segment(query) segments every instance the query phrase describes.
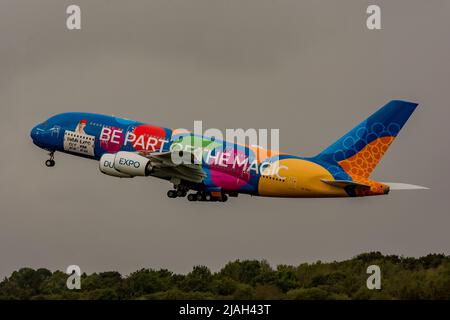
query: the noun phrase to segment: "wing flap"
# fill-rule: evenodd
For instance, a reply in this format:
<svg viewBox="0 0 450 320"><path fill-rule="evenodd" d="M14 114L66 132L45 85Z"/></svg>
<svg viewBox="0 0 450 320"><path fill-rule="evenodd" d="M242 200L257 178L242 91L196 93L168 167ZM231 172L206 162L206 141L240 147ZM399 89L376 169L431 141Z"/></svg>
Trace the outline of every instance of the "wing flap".
<svg viewBox="0 0 450 320"><path fill-rule="evenodd" d="M172 161L172 152L168 152L160 153L151 153L141 152L141 154L151 160L151 163L154 169L155 168L157 172L157 176L169 178L176 178L196 183L202 182L206 175L200 164L184 164L186 163L177 164ZM181 154L180 156L184 157L189 156L193 159L193 154L184 152L184 156Z"/></svg>

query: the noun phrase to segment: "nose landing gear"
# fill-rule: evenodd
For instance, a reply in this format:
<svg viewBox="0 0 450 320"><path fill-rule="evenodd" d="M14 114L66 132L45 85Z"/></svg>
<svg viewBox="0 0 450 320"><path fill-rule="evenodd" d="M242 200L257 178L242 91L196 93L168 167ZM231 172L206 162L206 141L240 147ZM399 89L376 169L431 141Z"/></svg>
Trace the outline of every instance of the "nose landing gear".
<svg viewBox="0 0 450 320"><path fill-rule="evenodd" d="M45 161L45 165L48 167L54 167L55 165L54 155L54 151L53 151L49 153L50 159L49 159Z"/></svg>

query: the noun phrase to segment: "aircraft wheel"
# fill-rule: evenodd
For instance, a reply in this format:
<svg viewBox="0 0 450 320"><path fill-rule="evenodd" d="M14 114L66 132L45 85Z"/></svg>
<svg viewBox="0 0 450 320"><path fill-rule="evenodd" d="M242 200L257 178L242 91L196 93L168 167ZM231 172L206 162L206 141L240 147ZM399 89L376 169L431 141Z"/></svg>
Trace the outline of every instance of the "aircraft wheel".
<svg viewBox="0 0 450 320"><path fill-rule="evenodd" d="M176 198L177 196L177 192L174 190L170 190L167 192L167 196L170 198Z"/></svg>
<svg viewBox="0 0 450 320"><path fill-rule="evenodd" d="M197 195L195 194L189 194L187 197L188 201L197 201Z"/></svg>
<svg viewBox="0 0 450 320"><path fill-rule="evenodd" d="M186 197L187 193L187 191L185 190L177 190L177 196L180 197Z"/></svg>
<svg viewBox="0 0 450 320"><path fill-rule="evenodd" d="M45 165L48 167L54 167L55 165L55 161L51 159L47 160L46 159Z"/></svg>

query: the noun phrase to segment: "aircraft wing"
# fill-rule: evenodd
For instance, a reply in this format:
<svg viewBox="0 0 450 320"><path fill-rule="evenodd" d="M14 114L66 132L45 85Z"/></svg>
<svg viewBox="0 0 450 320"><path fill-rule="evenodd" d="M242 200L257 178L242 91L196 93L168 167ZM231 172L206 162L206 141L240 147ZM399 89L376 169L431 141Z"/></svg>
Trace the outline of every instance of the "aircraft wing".
<svg viewBox="0 0 450 320"><path fill-rule="evenodd" d="M189 181L195 183L201 183L206 176L206 174L202 168L200 164L181 163L181 164L174 163L172 160L172 152L157 153L153 152L152 153L146 152L140 152L139 154L149 159L150 159L153 170L153 175L163 178L170 179L177 179ZM185 151L180 156L184 157L189 157L193 160L193 154Z"/></svg>

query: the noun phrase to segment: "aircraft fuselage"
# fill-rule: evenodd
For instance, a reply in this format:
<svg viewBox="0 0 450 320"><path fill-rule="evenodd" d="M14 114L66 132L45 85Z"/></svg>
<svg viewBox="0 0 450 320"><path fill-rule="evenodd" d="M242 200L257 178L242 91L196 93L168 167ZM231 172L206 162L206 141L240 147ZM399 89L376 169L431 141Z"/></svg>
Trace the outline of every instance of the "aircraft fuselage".
<svg viewBox="0 0 450 320"><path fill-rule="evenodd" d="M124 178L139 176L152 176L171 181L176 189L168 192L168 197L186 196L188 190L198 190L197 199L209 199L213 196L226 200L226 195L235 196L240 193L260 196L281 197L334 197L382 195L389 192L389 185L368 179L371 173L416 108L418 104L405 101L392 100L316 156L306 158L266 149L253 145L246 145L221 140L176 129L172 129L121 118L91 113L64 113L56 115L36 126L30 131L34 144L51 152L51 158L45 162L47 166L54 166L53 153L57 151L91 159L99 160L100 171L108 175ZM172 156L177 154L188 154L194 161L187 164L176 162ZM187 199L195 200L191 193Z"/></svg>

